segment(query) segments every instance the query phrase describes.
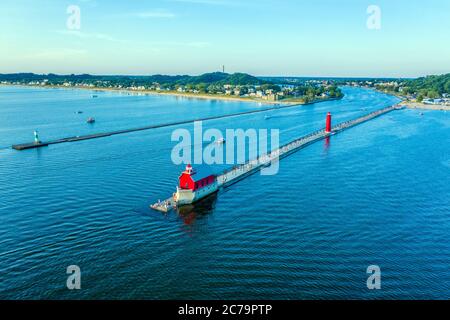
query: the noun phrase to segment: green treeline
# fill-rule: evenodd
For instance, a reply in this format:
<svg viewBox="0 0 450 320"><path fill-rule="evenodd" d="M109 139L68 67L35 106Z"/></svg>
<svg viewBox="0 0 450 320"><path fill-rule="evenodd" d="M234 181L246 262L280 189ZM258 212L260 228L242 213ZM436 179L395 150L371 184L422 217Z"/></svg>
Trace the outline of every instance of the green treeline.
<svg viewBox="0 0 450 320"><path fill-rule="evenodd" d="M450 94L450 74L445 74L443 75L434 75L415 79L403 80L398 82L378 84L376 85L377 89L384 90L384 91L398 93L405 96L415 95L417 100L420 101L427 98L434 99L442 98L444 94Z"/></svg>
<svg viewBox="0 0 450 320"><path fill-rule="evenodd" d="M79 75L68 75L21 73L15 74L0 74L0 82L7 83L46 86L86 86L96 88L106 88L140 90L171 91L175 91L191 93L236 95L234 96L260 98L268 100L300 100L306 102L311 102L319 99L342 98L344 93L333 83L315 83L301 82L291 85L277 79L262 79L243 73L237 73L231 74L219 72L202 74L198 76L180 75L175 76L165 75L139 76L116 76L83 74Z"/></svg>

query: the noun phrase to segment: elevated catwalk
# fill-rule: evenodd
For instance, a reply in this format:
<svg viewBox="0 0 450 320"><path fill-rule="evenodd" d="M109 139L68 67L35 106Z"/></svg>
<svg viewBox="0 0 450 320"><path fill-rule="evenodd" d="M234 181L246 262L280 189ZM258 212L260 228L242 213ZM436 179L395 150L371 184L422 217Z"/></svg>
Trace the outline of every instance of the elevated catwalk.
<svg viewBox="0 0 450 320"><path fill-rule="evenodd" d="M332 135L340 132L395 110L404 108L398 105L394 105L368 114L358 118L341 123L331 128L331 115L327 114L326 128L301 137L274 150L244 164L238 165L226 170L217 176L218 183L220 187L224 187L229 186L260 170L262 168L270 165L272 161L277 161L309 145ZM150 206L153 209L162 212L168 212L176 207L176 203L172 196L164 201L160 201Z"/></svg>

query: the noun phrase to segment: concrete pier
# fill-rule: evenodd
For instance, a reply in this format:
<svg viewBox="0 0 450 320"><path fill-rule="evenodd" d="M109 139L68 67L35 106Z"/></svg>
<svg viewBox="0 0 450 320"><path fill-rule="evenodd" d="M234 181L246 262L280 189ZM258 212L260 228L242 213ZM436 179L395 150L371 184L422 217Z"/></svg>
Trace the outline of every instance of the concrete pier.
<svg viewBox="0 0 450 320"><path fill-rule="evenodd" d="M40 142L37 143L33 142L34 143L30 143L15 145L13 145L12 148L16 150L20 151L28 149L32 149L36 148L45 147L49 145L48 143L44 143Z"/></svg>
<svg viewBox="0 0 450 320"><path fill-rule="evenodd" d="M395 105L371 113L356 119L347 121L339 124L328 131L327 129L314 132L291 142L267 154L262 155L256 159L250 161L244 164L236 166L223 172L217 179L220 187L228 186L235 183L269 165L273 161L277 161L309 145L325 138L343 131L344 130L365 122L397 109L401 109L401 107Z"/></svg>
<svg viewBox="0 0 450 320"><path fill-rule="evenodd" d="M186 120L174 122L152 125L142 127L98 133L87 135L69 137L37 143L33 142L29 143L19 144L13 145L12 148L19 151L28 149L37 148L50 145L88 140L112 136L115 135L123 134L154 129L175 126L193 123L197 121L205 121L214 120L245 115L258 113L265 112L277 109L282 109L296 107L301 106L301 104L293 104L289 105L281 105L273 107L247 111L231 114Z"/></svg>
<svg viewBox="0 0 450 320"><path fill-rule="evenodd" d="M176 208L176 204L172 195L172 197L169 198L163 201L159 201L156 203L150 206L153 210L159 211L165 213L167 213L172 210Z"/></svg>
<svg viewBox="0 0 450 320"><path fill-rule="evenodd" d="M284 145L279 148L261 156L244 164L238 165L226 170L217 176L218 183L221 188L230 186L259 171L260 169L269 165L274 161L278 161L307 146L318 141L370 120L395 110L403 109L404 108L398 105L394 105L368 114L358 118L341 123L331 128L316 131ZM172 197L163 202L159 202L150 206L152 209L166 213L170 211L176 207L176 203Z"/></svg>

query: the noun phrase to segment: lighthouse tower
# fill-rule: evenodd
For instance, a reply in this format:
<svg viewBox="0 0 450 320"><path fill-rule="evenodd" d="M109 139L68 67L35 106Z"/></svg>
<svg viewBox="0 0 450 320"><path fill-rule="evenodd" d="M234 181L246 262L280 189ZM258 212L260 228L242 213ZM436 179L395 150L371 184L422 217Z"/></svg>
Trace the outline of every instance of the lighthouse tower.
<svg viewBox="0 0 450 320"><path fill-rule="evenodd" d="M34 132L34 142L35 144L39 144L41 143L39 139L38 132L36 129Z"/></svg>
<svg viewBox="0 0 450 320"><path fill-rule="evenodd" d="M332 117L330 112L329 111L326 117L326 125L325 132L327 133L331 133L332 127L331 121Z"/></svg>

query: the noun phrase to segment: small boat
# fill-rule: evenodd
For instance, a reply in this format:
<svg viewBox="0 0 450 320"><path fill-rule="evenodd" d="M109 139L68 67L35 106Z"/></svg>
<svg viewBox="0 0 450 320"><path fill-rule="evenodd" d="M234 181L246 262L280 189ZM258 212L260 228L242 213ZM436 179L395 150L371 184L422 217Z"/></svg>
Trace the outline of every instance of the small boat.
<svg viewBox="0 0 450 320"><path fill-rule="evenodd" d="M266 120L269 120L271 117L267 115L263 118Z"/></svg>
<svg viewBox="0 0 450 320"><path fill-rule="evenodd" d="M96 120L92 117L89 117L86 122L90 124L95 123Z"/></svg>
<svg viewBox="0 0 450 320"><path fill-rule="evenodd" d="M227 141L223 138L221 138L217 140L216 143L216 144L220 145L225 143Z"/></svg>
<svg viewBox="0 0 450 320"><path fill-rule="evenodd" d="M82 111L77 111L76 114L82 114L84 112Z"/></svg>
<svg viewBox="0 0 450 320"><path fill-rule="evenodd" d="M98 95L92 95L92 98L98 98Z"/></svg>

